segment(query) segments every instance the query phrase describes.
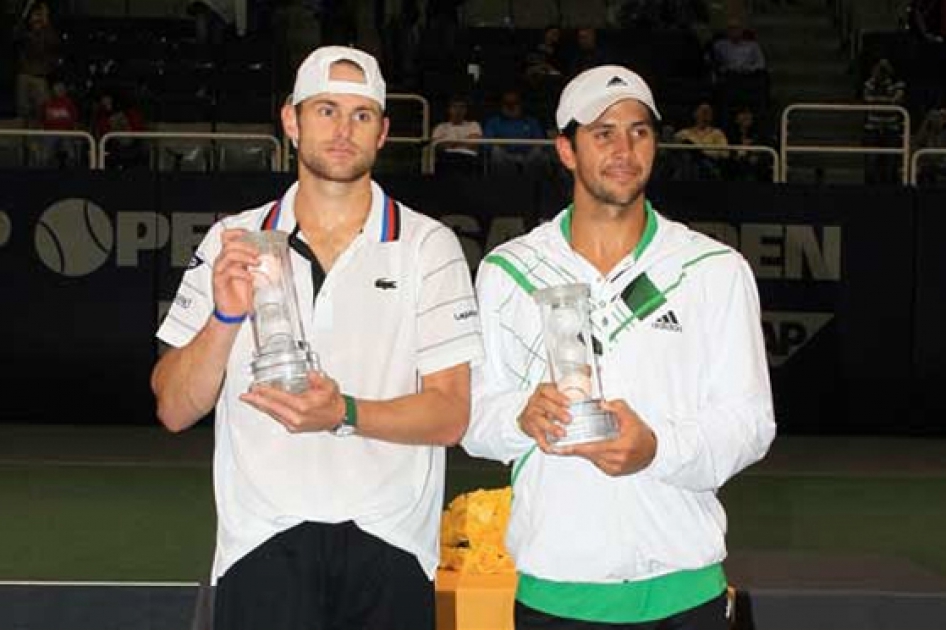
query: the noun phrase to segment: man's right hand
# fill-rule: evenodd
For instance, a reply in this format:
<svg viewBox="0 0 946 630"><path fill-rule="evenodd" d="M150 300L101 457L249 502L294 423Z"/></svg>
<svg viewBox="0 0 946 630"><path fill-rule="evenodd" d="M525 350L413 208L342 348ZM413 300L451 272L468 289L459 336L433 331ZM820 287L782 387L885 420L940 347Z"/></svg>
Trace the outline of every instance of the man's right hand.
<svg viewBox="0 0 946 630"><path fill-rule="evenodd" d="M248 313L252 306L253 292L253 278L250 268L258 264L259 256L254 246L241 240L247 230L240 229L227 229L222 232L222 249L214 264L213 271L213 293L215 308L224 315L236 317Z"/></svg>
<svg viewBox="0 0 946 630"><path fill-rule="evenodd" d="M564 437L566 433L564 426L572 420L568 411L570 400L556 388L554 384L544 383L539 385L530 397L524 409L517 419L518 425L522 432L534 439L543 452L551 454L555 453L553 446L549 442L548 436L559 439Z"/></svg>

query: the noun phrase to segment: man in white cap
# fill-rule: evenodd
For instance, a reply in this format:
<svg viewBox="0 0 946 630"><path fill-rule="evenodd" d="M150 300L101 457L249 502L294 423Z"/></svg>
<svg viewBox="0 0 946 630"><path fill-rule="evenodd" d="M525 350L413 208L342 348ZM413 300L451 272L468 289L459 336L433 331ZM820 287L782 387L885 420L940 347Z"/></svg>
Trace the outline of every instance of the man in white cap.
<svg viewBox="0 0 946 630"><path fill-rule="evenodd" d="M152 379L160 421L174 432L186 429L216 406L214 472L218 533L212 578L215 586L214 626L219 629L276 630L370 629L379 630L433 630L435 624L433 578L439 555L437 543L444 488L445 446L460 441L469 417L469 364L482 354L477 312L469 271L453 231L391 199L371 178L370 171L386 138L385 85L375 59L360 50L327 46L313 52L299 67L292 97L282 111L283 128L298 150L298 179L278 201L226 218L212 227L198 248L158 337L172 347L157 363ZM252 281L260 259L256 249L240 239L247 231L278 229L289 233L294 281L305 338L320 358L322 372L308 373L308 390L299 395L251 382L253 334L247 315L252 306Z"/></svg>
<svg viewBox="0 0 946 630"><path fill-rule="evenodd" d="M515 612L516 629L726 629L725 514L715 494L726 480L767 453L775 428L756 286L749 266L739 253L657 213L644 194L655 161L657 111L650 89L638 75L620 66L600 66L581 73L564 88L557 111L559 158L574 176L573 202L552 221L494 250L483 260L476 279L487 359L473 370L473 412L463 445L471 454L513 463L513 507L506 541L519 573ZM540 289L574 283L585 283L591 295L590 345L596 355L603 406L615 414L619 435L611 440L555 448L554 442L568 433L570 399L551 383L539 309L531 294Z"/></svg>

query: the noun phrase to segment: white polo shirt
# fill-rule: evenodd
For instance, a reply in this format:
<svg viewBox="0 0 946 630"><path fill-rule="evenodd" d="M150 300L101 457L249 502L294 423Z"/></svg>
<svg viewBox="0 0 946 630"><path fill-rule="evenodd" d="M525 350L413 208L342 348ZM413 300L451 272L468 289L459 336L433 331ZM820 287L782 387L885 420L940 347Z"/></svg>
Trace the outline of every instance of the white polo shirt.
<svg viewBox="0 0 946 630"><path fill-rule="evenodd" d="M252 329L248 320L237 335L216 409L214 475L218 522L217 546L213 572L214 583L236 561L274 535L305 521L334 523L352 520L363 530L415 555L429 576L433 576L439 557L438 538L444 488L445 456L443 447L399 445L357 436L341 438L328 433L290 434L278 423L237 398L251 386ZM330 269L314 301L310 263L293 250L292 264L304 332L324 371L338 382L342 392L365 400L387 400L419 392L421 376L481 358L482 351L478 314L467 264L455 234L442 224L394 202L372 181L372 205L363 230ZM290 234L297 225L293 208L297 184L288 189L274 213L272 203L222 220L210 229L197 251L157 337L176 348L189 343L213 313L212 266L221 248L221 233L224 228L260 229L264 221Z"/></svg>

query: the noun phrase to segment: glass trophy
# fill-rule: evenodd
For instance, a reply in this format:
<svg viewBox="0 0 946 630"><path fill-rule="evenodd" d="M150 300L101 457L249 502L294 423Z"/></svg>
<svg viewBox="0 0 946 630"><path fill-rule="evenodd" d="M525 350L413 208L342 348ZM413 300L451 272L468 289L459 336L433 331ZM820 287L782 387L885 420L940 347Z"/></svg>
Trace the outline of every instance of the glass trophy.
<svg viewBox="0 0 946 630"><path fill-rule="evenodd" d="M552 287L536 291L533 296L540 308L551 379L557 387L570 401L569 412L573 421L565 426L566 435L560 439L549 435L549 443L555 446L567 446L613 439L618 435L617 424L614 414L601 407L602 395L590 328L590 290L588 285L577 283Z"/></svg>
<svg viewBox="0 0 946 630"><path fill-rule="evenodd" d="M318 356L310 350L302 329L292 270L288 236L285 232L274 230L247 233L243 239L257 248L259 255L259 265L252 268L254 291L251 317L255 348L251 368L255 384L266 384L291 393L302 393L308 389L307 372L320 370Z"/></svg>

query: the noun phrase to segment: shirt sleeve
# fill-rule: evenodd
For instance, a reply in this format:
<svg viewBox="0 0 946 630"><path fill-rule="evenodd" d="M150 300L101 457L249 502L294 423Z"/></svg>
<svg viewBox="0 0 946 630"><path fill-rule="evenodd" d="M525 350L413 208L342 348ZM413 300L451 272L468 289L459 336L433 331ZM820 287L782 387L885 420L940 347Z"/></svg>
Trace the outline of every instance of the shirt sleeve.
<svg viewBox="0 0 946 630"><path fill-rule="evenodd" d="M695 491L715 491L733 476L764 456L774 438L776 430L765 348L762 333L758 293L752 273L745 260L739 256L737 267L725 266L714 267L714 272L724 279L707 290L705 328L703 332L711 362L705 407L693 417L668 418L653 427L658 443L655 459L647 470L669 484Z"/></svg>
<svg viewBox="0 0 946 630"><path fill-rule="evenodd" d="M472 404L470 424L462 442L463 447L470 455L497 460L508 463L522 456L536 443L518 428L517 419L524 408L533 389L525 357L531 344L534 352L535 337L527 332L508 329L502 313L512 300L520 296L522 289L515 285L499 267L488 263L482 263L477 275L477 295L479 300L486 358L472 369ZM537 369L543 369L541 360Z"/></svg>
<svg viewBox="0 0 946 630"><path fill-rule="evenodd" d="M213 265L221 249L222 223L218 222L212 226L192 256L170 308L157 333L157 337L162 341L174 347L182 347L188 344L204 326L214 307L212 283L212 275Z"/></svg>
<svg viewBox="0 0 946 630"><path fill-rule="evenodd" d="M472 285L468 264L456 235L443 225L437 225L421 242L419 256L419 268L420 278L417 305L417 324L419 344L418 363L421 374L428 374L464 363L478 361L482 355L482 345L478 310Z"/></svg>

